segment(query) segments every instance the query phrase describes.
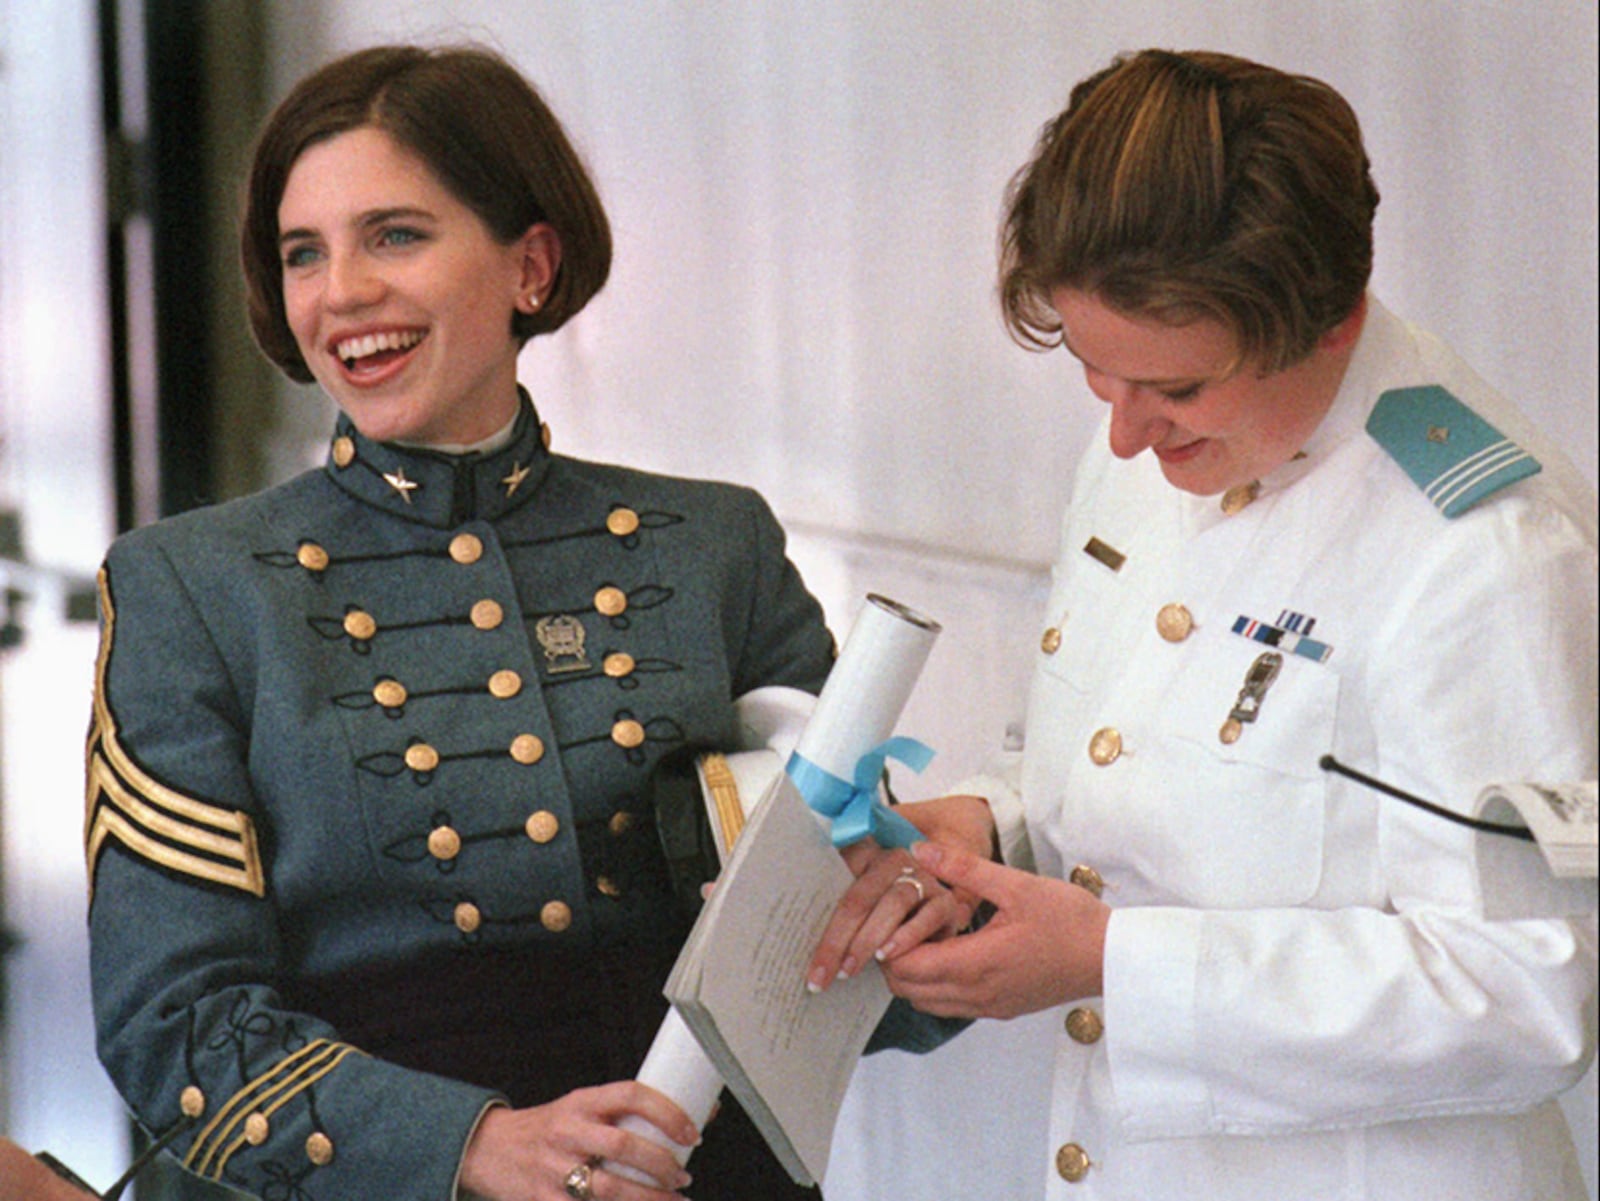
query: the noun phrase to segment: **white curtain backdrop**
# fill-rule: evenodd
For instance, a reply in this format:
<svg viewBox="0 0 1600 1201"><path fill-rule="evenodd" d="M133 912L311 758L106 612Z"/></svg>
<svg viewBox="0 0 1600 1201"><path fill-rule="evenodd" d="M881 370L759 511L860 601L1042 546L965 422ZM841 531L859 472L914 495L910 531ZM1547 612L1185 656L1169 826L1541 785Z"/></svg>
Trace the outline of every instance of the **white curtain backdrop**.
<svg viewBox="0 0 1600 1201"><path fill-rule="evenodd" d="M857 0L277 0L268 11L274 97L327 55L379 41L476 39L497 46L539 83L587 156L612 218L618 251L609 287L569 329L528 349L522 369L562 452L759 486L791 532L794 552L842 638L865 591L886 592L938 618L946 627L902 728L940 751L925 780L901 778L903 794L931 794L977 765L1017 718L1060 511L1097 408L1064 356L1027 355L1005 338L992 296L995 231L1003 186L1074 82L1121 51L1151 45L1224 49L1322 77L1345 93L1362 117L1381 193L1375 289L1392 308L1443 335L1566 445L1591 481L1596 478L1596 21L1592 0L1517 5L1499 0L1117 0L926 0L908 4ZM864 1063L851 1090L827 1185L829 1201L1026 1201L1043 1193L1047 1049L1057 1015L979 1027L925 1060L891 1053ZM77 986L11 996L12 1133L34 1146L115 1145L102 1094L83 1083L86 1021L55 1022L83 1003ZM28 695L30 721L82 734L92 647L80 639L37 675L8 677L68 684ZM314 391L286 389L282 416L262 435L283 475L321 457L330 411ZM12 780L10 827L75 855L78 784L70 760L60 797ZM9 429L42 475L60 446L47 419L104 408L103 392L39 387ZM81 894L69 889L71 922L39 919L23 968L46 981L81 969ZM9 911L59 875L14 852L6 863ZM1568 1100L1594 1190L1594 1073ZM6 352L42 379L68 359L11 341ZM91 569L104 543L97 528L60 553ZM27 293L0 278L0 298ZM66 1082L49 1064L77 1064Z"/></svg>

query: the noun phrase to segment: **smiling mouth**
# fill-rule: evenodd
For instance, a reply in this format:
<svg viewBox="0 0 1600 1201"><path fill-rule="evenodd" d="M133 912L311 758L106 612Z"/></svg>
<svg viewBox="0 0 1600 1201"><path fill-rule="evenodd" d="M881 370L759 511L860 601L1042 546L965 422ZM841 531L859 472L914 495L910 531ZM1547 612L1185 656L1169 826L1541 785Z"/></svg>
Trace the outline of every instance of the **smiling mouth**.
<svg viewBox="0 0 1600 1201"><path fill-rule="evenodd" d="M1173 447L1153 447L1154 452L1158 458L1164 462L1175 463L1183 462L1195 456L1205 444L1207 440L1203 438L1199 438L1187 443Z"/></svg>
<svg viewBox="0 0 1600 1201"><path fill-rule="evenodd" d="M387 331L343 339L334 344L333 351L347 371L367 371L380 369L403 355L422 341L426 335L422 331L411 330L407 331Z"/></svg>

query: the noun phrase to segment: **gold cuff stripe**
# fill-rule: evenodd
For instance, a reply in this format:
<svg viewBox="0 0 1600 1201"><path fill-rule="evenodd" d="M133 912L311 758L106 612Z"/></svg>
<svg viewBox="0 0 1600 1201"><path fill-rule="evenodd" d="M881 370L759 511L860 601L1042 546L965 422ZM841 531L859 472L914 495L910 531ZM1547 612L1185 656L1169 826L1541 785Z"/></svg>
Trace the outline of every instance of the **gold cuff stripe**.
<svg viewBox="0 0 1600 1201"><path fill-rule="evenodd" d="M349 1054L363 1054L351 1045L318 1038L281 1061L265 1074L245 1085L219 1109L216 1115L197 1137L184 1161L186 1167L201 1175L210 1174L218 1180L229 1157L246 1142L241 1126L256 1112L269 1116L331 1071Z"/></svg>
<svg viewBox="0 0 1600 1201"><path fill-rule="evenodd" d="M87 787L84 836L91 896L97 862L108 838L114 838L138 856L170 870L261 896L265 895L265 880L252 818L241 811L199 801L165 786L135 764L118 741L116 722L106 698L105 675L113 641L114 613L104 570L97 577L105 623L97 665L93 724L86 750Z"/></svg>
<svg viewBox="0 0 1600 1201"><path fill-rule="evenodd" d="M730 853L745 824L745 814L740 800L737 782L723 754L709 752L700 758L699 765L712 798L724 845Z"/></svg>

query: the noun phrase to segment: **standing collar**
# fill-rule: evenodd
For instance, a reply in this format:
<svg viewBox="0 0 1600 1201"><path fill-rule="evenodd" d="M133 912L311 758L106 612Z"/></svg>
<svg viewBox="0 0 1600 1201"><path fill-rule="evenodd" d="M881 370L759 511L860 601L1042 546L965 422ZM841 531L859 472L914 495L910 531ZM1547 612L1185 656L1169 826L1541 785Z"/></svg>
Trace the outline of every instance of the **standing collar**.
<svg viewBox="0 0 1600 1201"><path fill-rule="evenodd" d="M494 520L526 503L538 490L550 465L546 431L528 394L519 387L519 411L509 441L497 450L454 455L428 449L376 442L362 436L345 414L339 417L325 469L339 487L361 501L413 522L448 530L473 520Z"/></svg>

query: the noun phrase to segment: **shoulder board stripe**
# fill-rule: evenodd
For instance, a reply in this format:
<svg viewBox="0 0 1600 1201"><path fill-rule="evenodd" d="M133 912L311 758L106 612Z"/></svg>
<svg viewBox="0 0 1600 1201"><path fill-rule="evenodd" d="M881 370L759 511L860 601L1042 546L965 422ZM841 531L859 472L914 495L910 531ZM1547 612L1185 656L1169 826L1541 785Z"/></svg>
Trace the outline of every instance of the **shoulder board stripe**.
<svg viewBox="0 0 1600 1201"><path fill-rule="evenodd" d="M1480 452L1438 477L1424 493L1442 511L1448 512L1475 488L1492 482L1499 473L1525 460L1530 460L1531 456L1515 443L1505 440Z"/></svg>

